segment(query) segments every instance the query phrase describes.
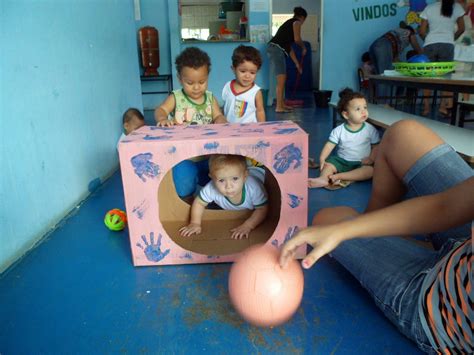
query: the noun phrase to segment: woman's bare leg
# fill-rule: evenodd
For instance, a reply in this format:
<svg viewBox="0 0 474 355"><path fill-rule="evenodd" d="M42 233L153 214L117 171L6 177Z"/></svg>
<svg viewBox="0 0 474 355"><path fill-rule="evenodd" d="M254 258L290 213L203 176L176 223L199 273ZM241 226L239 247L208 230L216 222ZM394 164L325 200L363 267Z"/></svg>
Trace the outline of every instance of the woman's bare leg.
<svg viewBox="0 0 474 355"><path fill-rule="evenodd" d="M360 214L352 208L345 206L336 206L338 207L324 208L317 212L313 218L312 225L321 225L332 224L340 222L349 218L355 217Z"/></svg>
<svg viewBox="0 0 474 355"><path fill-rule="evenodd" d="M406 192L406 188L403 182L403 178L409 169L424 155L437 146L443 144L443 140L430 129L415 121L409 120L404 120L396 123L386 130L379 147L375 161L371 196L366 211L376 210L400 201Z"/></svg>
<svg viewBox="0 0 474 355"><path fill-rule="evenodd" d="M279 74L281 75L277 75L276 97L276 107L275 111L278 112L283 112L288 111L289 108L285 105L285 86L287 75L285 74Z"/></svg>

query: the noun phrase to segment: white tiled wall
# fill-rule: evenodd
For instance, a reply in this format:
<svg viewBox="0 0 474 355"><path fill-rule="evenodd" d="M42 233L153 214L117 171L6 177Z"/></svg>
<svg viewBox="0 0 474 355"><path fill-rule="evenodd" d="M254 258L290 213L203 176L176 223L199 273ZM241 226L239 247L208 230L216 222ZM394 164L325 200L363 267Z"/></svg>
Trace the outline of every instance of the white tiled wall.
<svg viewBox="0 0 474 355"><path fill-rule="evenodd" d="M197 28L209 28L209 22L218 20L218 12L219 8L218 5L203 5L201 6L182 6L182 13L181 17L182 23L182 28L188 28L192 29Z"/></svg>

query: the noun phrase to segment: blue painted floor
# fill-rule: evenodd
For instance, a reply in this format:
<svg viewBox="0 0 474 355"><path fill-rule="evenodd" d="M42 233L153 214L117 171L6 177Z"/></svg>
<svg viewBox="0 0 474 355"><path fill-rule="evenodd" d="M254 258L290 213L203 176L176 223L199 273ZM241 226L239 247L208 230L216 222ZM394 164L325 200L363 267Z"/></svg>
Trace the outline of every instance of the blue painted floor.
<svg viewBox="0 0 474 355"><path fill-rule="evenodd" d="M231 264L216 264L134 268L132 264L127 231L113 233L103 226L103 217L108 209L124 207L121 178L118 171L96 191L35 248L0 277L0 354L71 354L138 353L189 354L205 352L235 354L261 353L352 354L409 354L418 353L416 346L398 332L376 307L368 295L352 277L333 259L326 257L310 270L304 271L305 285L303 301L295 316L285 325L271 329L260 329L247 324L232 310L227 293L227 279ZM331 128L329 109L314 108L311 97L306 97L306 108L300 108L291 114L274 114L269 107L267 120L293 119L310 134L310 153L316 160ZM322 207L338 205L350 205L361 211L365 206L370 192L371 182L356 183L340 191L310 190L309 218Z"/></svg>

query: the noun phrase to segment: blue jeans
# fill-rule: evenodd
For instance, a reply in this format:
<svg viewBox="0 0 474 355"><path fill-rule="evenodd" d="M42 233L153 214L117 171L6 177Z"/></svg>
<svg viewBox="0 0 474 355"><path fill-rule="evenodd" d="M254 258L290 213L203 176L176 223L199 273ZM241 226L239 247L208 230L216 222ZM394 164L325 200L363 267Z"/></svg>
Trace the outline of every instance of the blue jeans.
<svg viewBox="0 0 474 355"><path fill-rule="evenodd" d="M357 239L343 242L331 255L346 268L355 277L374 299L376 304L397 328L406 336L416 342L419 348L426 352L433 352L429 342L425 334L421 324L418 311L420 290L425 276L430 270L453 246L455 242L467 239L470 235L470 224L439 234L433 244L441 249L433 250L422 247L408 240L396 237ZM407 198L436 193L447 189L468 178L473 176L473 171L457 154L450 146L443 144L435 148L417 161L413 167L405 174L404 180L408 188Z"/></svg>
<svg viewBox="0 0 474 355"><path fill-rule="evenodd" d="M391 42L387 38L381 37L374 41L369 48L369 52L372 63L374 67L375 74L383 74L385 70L393 70L392 47ZM386 84L377 84L376 91L376 96L390 96L391 91L391 87Z"/></svg>
<svg viewBox="0 0 474 355"><path fill-rule="evenodd" d="M172 168L173 174L173 180L177 194L180 198L184 198L193 195L196 190L197 185L204 186L210 181L209 175L208 159L198 161L184 160L176 165Z"/></svg>
<svg viewBox="0 0 474 355"><path fill-rule="evenodd" d="M284 51L275 45L269 43L266 50L269 61L269 87L267 97L267 102L263 104L266 106L272 106L273 102L276 97L276 76L282 74L286 75L286 56Z"/></svg>

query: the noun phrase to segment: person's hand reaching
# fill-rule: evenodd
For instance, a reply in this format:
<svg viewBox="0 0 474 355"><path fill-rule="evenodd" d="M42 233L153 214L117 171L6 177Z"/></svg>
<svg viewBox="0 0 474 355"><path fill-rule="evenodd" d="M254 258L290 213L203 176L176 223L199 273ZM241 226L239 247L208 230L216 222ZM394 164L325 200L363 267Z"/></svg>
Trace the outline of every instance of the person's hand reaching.
<svg viewBox="0 0 474 355"><path fill-rule="evenodd" d="M303 268L307 269L311 267L323 256L331 252L339 245L342 240L341 236L337 232L338 228L334 225L330 225L326 226L317 226L309 227L300 231L292 238L286 242L282 248L279 261L282 268L285 268L289 260L293 258L296 253L296 251L301 245L308 244L312 245L313 249L301 262Z"/></svg>

